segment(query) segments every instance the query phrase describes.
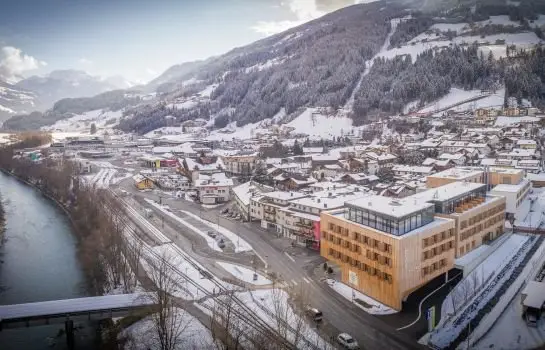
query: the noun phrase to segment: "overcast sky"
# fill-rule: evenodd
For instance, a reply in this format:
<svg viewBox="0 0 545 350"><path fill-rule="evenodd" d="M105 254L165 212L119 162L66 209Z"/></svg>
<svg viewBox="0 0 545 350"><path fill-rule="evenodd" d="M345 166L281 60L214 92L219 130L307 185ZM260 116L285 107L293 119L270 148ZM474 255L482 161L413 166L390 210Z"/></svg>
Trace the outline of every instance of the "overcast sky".
<svg viewBox="0 0 545 350"><path fill-rule="evenodd" d="M0 13L0 79L13 81L19 76L40 75L56 69L81 69L95 75L121 75L132 81L145 82L155 77L174 64L205 58L219 54L297 25L342 7L359 2L353 0L128 0L3 0Z"/></svg>

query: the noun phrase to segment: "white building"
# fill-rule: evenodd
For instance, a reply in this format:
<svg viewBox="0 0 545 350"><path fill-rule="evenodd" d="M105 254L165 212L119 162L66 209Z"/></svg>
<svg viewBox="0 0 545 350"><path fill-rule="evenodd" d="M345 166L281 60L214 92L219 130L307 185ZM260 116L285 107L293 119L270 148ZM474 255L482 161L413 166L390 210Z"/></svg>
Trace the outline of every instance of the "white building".
<svg viewBox="0 0 545 350"><path fill-rule="evenodd" d="M496 186L490 191L490 195L498 196L502 196L506 198L506 213L514 216L518 212L523 204L531 189L531 183L528 179L524 179L518 184L500 184Z"/></svg>
<svg viewBox="0 0 545 350"><path fill-rule="evenodd" d="M226 177L225 173L216 173L209 175L200 175L198 179L194 183L194 188L198 191L199 199L202 204L215 204L229 201L230 197L231 189L233 187L233 183L232 179Z"/></svg>

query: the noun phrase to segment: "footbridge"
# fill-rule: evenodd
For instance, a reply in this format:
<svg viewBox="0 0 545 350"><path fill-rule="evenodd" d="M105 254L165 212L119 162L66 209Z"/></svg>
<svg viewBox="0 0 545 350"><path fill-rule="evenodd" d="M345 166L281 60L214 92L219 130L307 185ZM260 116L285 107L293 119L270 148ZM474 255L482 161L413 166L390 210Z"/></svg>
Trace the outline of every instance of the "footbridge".
<svg viewBox="0 0 545 350"><path fill-rule="evenodd" d="M156 304L152 297L152 293L135 293L133 294L123 294L48 301L9 305L0 305L0 331L5 329L40 326L54 324L65 324L68 347L72 350L74 341L73 334L74 322L79 322L121 317L124 317L137 311L147 309Z"/></svg>

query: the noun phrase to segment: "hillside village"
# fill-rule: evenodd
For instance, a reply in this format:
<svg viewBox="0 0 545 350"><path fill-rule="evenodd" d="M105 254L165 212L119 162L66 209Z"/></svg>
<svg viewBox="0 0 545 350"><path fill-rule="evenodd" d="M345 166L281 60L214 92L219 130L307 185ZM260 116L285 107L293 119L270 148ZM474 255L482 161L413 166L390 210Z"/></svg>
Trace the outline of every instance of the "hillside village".
<svg viewBox="0 0 545 350"><path fill-rule="evenodd" d="M438 113L386 118L329 139L312 136L288 125L262 125L251 132L235 129L220 140L208 132L204 119L186 122L179 126L162 128L143 136L119 134L99 126L97 136L53 132L56 139L48 148L22 151L18 156L33 162L44 162L65 157L76 161L86 184L98 188L114 188L129 196L143 195L160 203L167 198L182 203L190 203L227 220L248 223L265 234L291 242L292 246L320 254L337 273L336 291L343 294L343 285L350 286L367 302L392 312L403 312L403 305L414 290L423 290L440 279L451 279L455 270L464 276L458 286L471 282L472 275L493 265L504 272L502 279L489 279L474 287L475 295L483 294L481 299L457 296L457 289L445 294L445 300L457 297L460 304L447 317L444 310L433 331L425 334L421 341L443 347L458 345L466 338L468 323L483 336L472 340L477 347L490 340L489 334L506 331L485 322L480 323L482 312L520 303L520 298L506 297L520 292L506 280L535 280L540 289L545 265L543 225L545 221L545 176L543 157L545 114L536 108L510 101L510 106L467 109L454 108ZM526 325L527 316L516 319L529 333L545 336L542 324L535 331ZM474 313L462 312L468 303L474 303ZM534 269L522 269L530 258ZM335 117L323 119L330 125L335 123ZM406 255L408 247L418 253Z"/></svg>

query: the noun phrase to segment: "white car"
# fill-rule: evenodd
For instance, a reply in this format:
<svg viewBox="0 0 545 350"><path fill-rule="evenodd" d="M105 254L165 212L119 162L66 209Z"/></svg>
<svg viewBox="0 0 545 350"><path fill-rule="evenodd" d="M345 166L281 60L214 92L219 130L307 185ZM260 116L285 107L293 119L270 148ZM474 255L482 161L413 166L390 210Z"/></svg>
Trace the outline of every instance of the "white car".
<svg viewBox="0 0 545 350"><path fill-rule="evenodd" d="M352 350L355 349L359 349L359 346L357 342L353 337L346 333L342 333L337 336L337 340L339 344L343 346L344 348Z"/></svg>

